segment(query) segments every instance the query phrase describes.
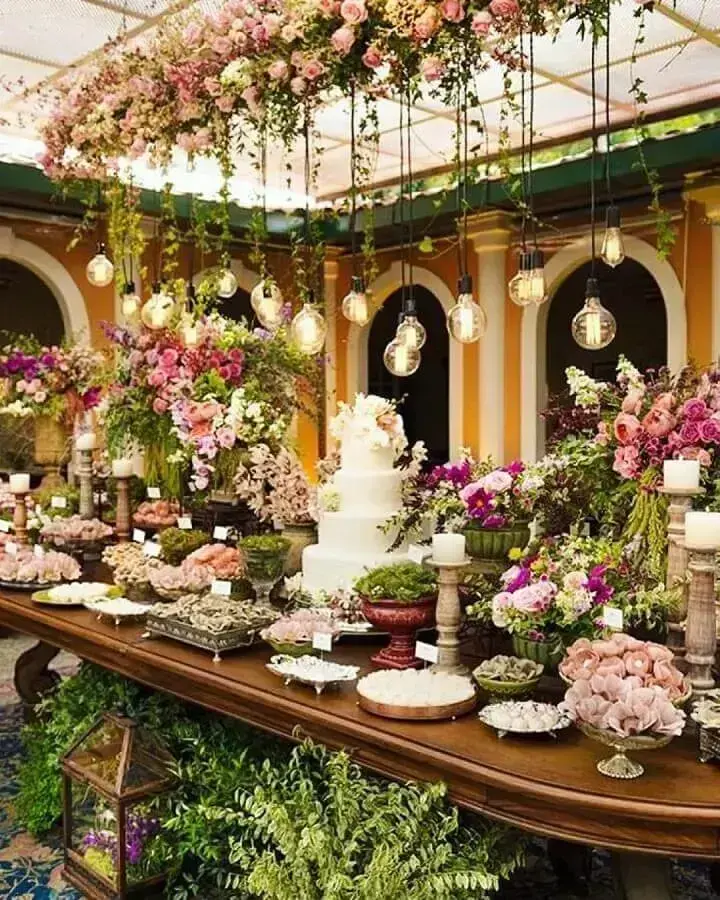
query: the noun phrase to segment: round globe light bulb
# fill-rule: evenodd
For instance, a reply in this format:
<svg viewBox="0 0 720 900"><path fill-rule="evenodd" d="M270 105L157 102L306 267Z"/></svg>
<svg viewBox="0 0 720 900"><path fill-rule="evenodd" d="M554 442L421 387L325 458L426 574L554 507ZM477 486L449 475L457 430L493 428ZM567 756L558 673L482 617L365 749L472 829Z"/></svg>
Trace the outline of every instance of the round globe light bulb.
<svg viewBox="0 0 720 900"><path fill-rule="evenodd" d="M487 327L487 317L481 306L475 302L471 293L463 293L458 296L458 303L449 311L447 319L447 325L449 332L454 339L462 343L473 343L483 336Z"/></svg>
<svg viewBox="0 0 720 900"><path fill-rule="evenodd" d="M355 324L363 326L369 321L369 307L362 278L357 277L353 277L350 291L344 298L342 302L342 312L346 319Z"/></svg>
<svg viewBox="0 0 720 900"><path fill-rule="evenodd" d="M106 254L105 244L98 244L98 251L94 257L88 263L86 269L86 275L89 281L93 286L100 287L108 286L113 280L114 274L114 268L113 264Z"/></svg>
<svg viewBox="0 0 720 900"><path fill-rule="evenodd" d="M138 317L141 305L141 300L135 291L134 286L131 282L126 287L122 300L121 306L122 314L127 321L135 321Z"/></svg>
<svg viewBox="0 0 720 900"><path fill-rule="evenodd" d="M180 334L183 344L188 348L193 348L197 346L199 342L199 336L197 322L191 316L186 314L183 318L180 329Z"/></svg>
<svg viewBox="0 0 720 900"><path fill-rule="evenodd" d="M153 330L158 330L166 328L170 325L175 311L175 302L172 296L162 289L159 285L155 285L151 296L141 309L141 319L144 325Z"/></svg>
<svg viewBox="0 0 720 900"><path fill-rule="evenodd" d="M527 275L528 291L530 302L538 306L545 302L548 298L545 274L545 264L544 255L541 250L536 249L531 252L529 263L529 270Z"/></svg>
<svg viewBox="0 0 720 900"><path fill-rule="evenodd" d="M610 311L605 308L600 301L598 284L595 278L588 278L585 303L583 307L573 318L571 328L573 337L577 344L584 349L591 350L599 350L608 346L615 338L617 327L615 318Z"/></svg>
<svg viewBox="0 0 720 900"><path fill-rule="evenodd" d="M520 256L518 272L511 278L508 284L508 291L510 299L517 305L521 307L529 306L533 302L531 294L531 254L527 252L523 252Z"/></svg>
<svg viewBox="0 0 720 900"><path fill-rule="evenodd" d="M606 224L606 228L601 251L601 256L604 262L609 266L614 268L625 260L625 251L623 237L620 225L620 213L618 208L614 206L610 206L607 211Z"/></svg>
<svg viewBox="0 0 720 900"><path fill-rule="evenodd" d="M383 357L384 364L389 372L393 375L399 377L406 377L412 375L418 370L421 360L421 355L420 350L416 347L411 346L395 338L386 346Z"/></svg>
<svg viewBox="0 0 720 900"><path fill-rule="evenodd" d="M226 299L232 297L236 292L238 288L237 278L230 268L226 268L221 270L218 277L217 292L218 296Z"/></svg>
<svg viewBox="0 0 720 900"><path fill-rule="evenodd" d="M415 315L411 313L404 316L397 329L395 339L413 349L420 350L426 342L427 337L427 333L425 328Z"/></svg>
<svg viewBox="0 0 720 900"><path fill-rule="evenodd" d="M266 328L272 330L276 329L282 324L283 298L282 293L275 282L269 279L263 279L251 290L251 305L262 325Z"/></svg>
<svg viewBox="0 0 720 900"><path fill-rule="evenodd" d="M320 352L324 345L327 328L324 318L312 305L306 302L291 322L290 331L291 338L300 351L308 355L314 355Z"/></svg>

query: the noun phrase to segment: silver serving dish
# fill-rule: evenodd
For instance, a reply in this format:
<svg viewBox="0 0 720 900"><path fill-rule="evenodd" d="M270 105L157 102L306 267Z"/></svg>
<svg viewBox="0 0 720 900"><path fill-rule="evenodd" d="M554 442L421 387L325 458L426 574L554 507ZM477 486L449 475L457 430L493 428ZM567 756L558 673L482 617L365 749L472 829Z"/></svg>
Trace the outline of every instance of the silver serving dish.
<svg viewBox="0 0 720 900"><path fill-rule="evenodd" d="M286 655L278 655L271 657L270 661L266 666L270 671L284 679L286 685L295 682L313 687L319 696L325 688L357 680L360 670L358 666L343 665L324 660L308 655L297 657Z"/></svg>
<svg viewBox="0 0 720 900"><path fill-rule="evenodd" d="M507 734L536 736L544 734L556 738L556 732L568 727L572 724L571 718L557 709L554 705L532 701L506 701L501 703L490 704L479 712L478 717L484 724L497 731L499 738L504 738ZM544 724L540 723L534 728L521 728L513 725L511 720L512 716L530 708L539 714L549 714L555 718L554 724Z"/></svg>
<svg viewBox="0 0 720 900"><path fill-rule="evenodd" d="M250 646L259 640L259 632L266 626L261 625L253 629L249 629L245 627L229 630L219 633L212 633L172 618L160 617L150 614L147 617L147 631L152 636L160 636L170 638L190 645L203 650L213 652L213 662L220 662L222 653ZM270 624L275 618L269 618L266 624Z"/></svg>

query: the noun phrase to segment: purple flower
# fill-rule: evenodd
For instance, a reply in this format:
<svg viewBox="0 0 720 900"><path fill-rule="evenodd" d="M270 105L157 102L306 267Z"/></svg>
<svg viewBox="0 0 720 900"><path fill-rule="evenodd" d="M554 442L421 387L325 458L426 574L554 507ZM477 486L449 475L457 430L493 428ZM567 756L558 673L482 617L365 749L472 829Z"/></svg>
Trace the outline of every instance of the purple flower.
<svg viewBox="0 0 720 900"><path fill-rule="evenodd" d="M528 567L522 565L512 567L506 574L510 578L505 584L505 588L508 592L512 593L528 585L531 580L531 572Z"/></svg>
<svg viewBox="0 0 720 900"><path fill-rule="evenodd" d="M428 485L434 486L443 481L451 483L457 488L465 487L468 483L472 473L470 463L466 458L460 462L455 464L449 463L434 467L428 478Z"/></svg>
<svg viewBox="0 0 720 900"><path fill-rule="evenodd" d="M489 528L503 528L506 523L506 517L502 515L494 513L491 513L484 518L482 522L483 526Z"/></svg>
<svg viewBox="0 0 720 900"><path fill-rule="evenodd" d="M525 464L520 460L516 460L504 467L504 471L513 476L514 477L521 474L525 471Z"/></svg>
<svg viewBox="0 0 720 900"><path fill-rule="evenodd" d="M697 422L703 420L708 416L709 412L708 408L704 400L697 398L693 398L685 402L683 409L684 416L689 420Z"/></svg>

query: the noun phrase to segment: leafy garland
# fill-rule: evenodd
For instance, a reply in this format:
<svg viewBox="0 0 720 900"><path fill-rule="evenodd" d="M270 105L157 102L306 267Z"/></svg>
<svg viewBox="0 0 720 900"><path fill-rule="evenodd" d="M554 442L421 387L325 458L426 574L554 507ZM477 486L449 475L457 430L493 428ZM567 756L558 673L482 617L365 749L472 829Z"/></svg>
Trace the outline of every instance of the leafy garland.
<svg viewBox="0 0 720 900"><path fill-rule="evenodd" d="M522 863L524 840L517 832L449 806L444 785L394 784L367 775L344 753L333 753L307 742L296 748L237 723L184 704L85 663L77 676L68 679L43 703L39 722L24 729L27 758L21 769L18 811L22 823L37 835L53 827L61 814L59 762L64 751L103 711L121 707L168 747L176 759L179 787L159 814L164 826L161 848L171 875L168 895L180 900L234 896L272 900L301 897L305 900L446 900L480 900Z"/></svg>

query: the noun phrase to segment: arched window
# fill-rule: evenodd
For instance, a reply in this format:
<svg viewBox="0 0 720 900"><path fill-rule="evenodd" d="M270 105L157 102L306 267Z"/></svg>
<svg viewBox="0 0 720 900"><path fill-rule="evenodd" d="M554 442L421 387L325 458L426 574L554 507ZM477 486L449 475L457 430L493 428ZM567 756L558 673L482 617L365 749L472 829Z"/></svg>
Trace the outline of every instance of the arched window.
<svg viewBox="0 0 720 900"><path fill-rule="evenodd" d="M62 313L55 296L45 282L32 271L16 261L0 257L0 331L15 334L31 334L44 345L59 345L65 334L65 330Z"/></svg>
<svg viewBox="0 0 720 900"><path fill-rule="evenodd" d="M421 366L414 375L404 378L393 377L386 369L383 360L384 348L394 336L401 308L402 292L398 290L391 294L373 318L368 339L368 392L400 401L399 411L403 417L409 444L422 439L428 448L429 462L434 465L446 462L450 454L448 435L449 411L449 340L443 308L433 293L422 286L415 285L414 291L419 317L427 331L427 341L422 350Z"/></svg>

